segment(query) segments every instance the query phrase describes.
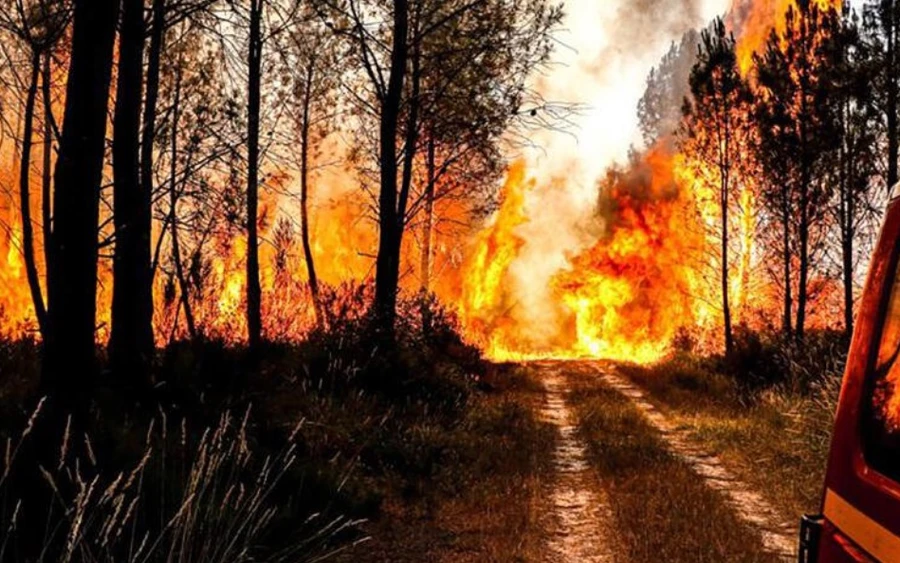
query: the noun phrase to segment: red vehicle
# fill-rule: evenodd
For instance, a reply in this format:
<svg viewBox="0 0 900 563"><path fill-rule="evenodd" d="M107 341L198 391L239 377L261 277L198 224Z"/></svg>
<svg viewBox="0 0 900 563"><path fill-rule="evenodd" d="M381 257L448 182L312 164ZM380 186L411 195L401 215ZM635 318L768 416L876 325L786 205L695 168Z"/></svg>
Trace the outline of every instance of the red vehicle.
<svg viewBox="0 0 900 563"><path fill-rule="evenodd" d="M800 562L836 563L858 561L900 562L900 185L894 188L878 243L875 249L859 307L856 326L852 340L836 417L824 488L821 515L804 517L801 527Z"/></svg>

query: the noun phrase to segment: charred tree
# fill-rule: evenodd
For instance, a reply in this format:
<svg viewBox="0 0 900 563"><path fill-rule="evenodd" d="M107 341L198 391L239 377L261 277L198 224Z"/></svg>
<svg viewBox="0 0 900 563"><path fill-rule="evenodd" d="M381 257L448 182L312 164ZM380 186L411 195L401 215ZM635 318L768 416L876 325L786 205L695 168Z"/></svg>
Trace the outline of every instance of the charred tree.
<svg viewBox="0 0 900 563"><path fill-rule="evenodd" d="M157 120L157 107L159 95L161 55L165 29L165 20L166 0L153 0L146 78L146 89L143 108L143 122L141 132L140 155L140 176L141 194L146 197L147 211L151 210L150 203L154 189L153 167L154 165L153 152Z"/></svg>
<svg viewBox="0 0 900 563"><path fill-rule="evenodd" d="M841 25L838 40L834 42L834 64L831 69L833 74L830 78L834 90L833 101L837 117L838 136L840 140L837 152L836 181L832 180L837 193L832 205L832 211L839 232L841 281L843 286L843 318L845 333L848 338L852 335L854 320L854 280L857 240L870 216L872 179L876 174L877 137L879 130L878 109L870 90L877 77L872 51L863 44L859 19L855 12L845 12Z"/></svg>
<svg viewBox="0 0 900 563"><path fill-rule="evenodd" d="M821 10L813 3L801 3L796 7L789 7L785 17L785 31L770 34L764 55L755 57L758 86L757 114L758 156L765 172L764 199L782 223L785 308L784 329L792 328L794 337L799 343L804 340L810 302L809 279L821 254L820 240L828 226L825 220L831 193L829 173L834 167L830 164L837 155L840 137L833 105L835 94L829 74L837 64L834 45L839 35L839 15L832 9ZM792 311L792 288L797 307ZM793 328L788 318L793 312Z"/></svg>
<svg viewBox="0 0 900 563"><path fill-rule="evenodd" d="M53 236L51 240L51 267L48 272L48 295L47 338L44 343L41 385L44 391L62 404L78 410L84 408L95 379L95 336L99 202L104 156L107 114L118 9L118 0L75 0L71 55L66 93L65 112L55 173Z"/></svg>
<svg viewBox="0 0 900 563"><path fill-rule="evenodd" d="M810 60L812 45L808 8L801 6L798 12L798 55L796 64L799 102L799 109L797 120L799 147L799 177L798 186L799 208L799 219L797 230L799 242L797 298L797 309L794 333L798 341L804 340L808 295L810 218L812 172L811 168L813 159L810 135L810 99L811 93Z"/></svg>
<svg viewBox="0 0 900 563"><path fill-rule="evenodd" d="M258 209L259 187L259 164L260 154L259 145L261 84L262 30L263 0L250 0L250 28L248 58L248 117L247 128L248 164L247 209L246 311L248 330L248 339L251 355L258 352L262 337L261 306L261 290L259 272Z"/></svg>
<svg viewBox="0 0 900 563"><path fill-rule="evenodd" d="M376 268L374 312L377 329L386 340L393 341L399 278L399 248L402 242L400 228L404 223L404 218L398 214L398 169L397 144L401 115L401 108L408 61L409 0L393 0L392 43L390 59L390 71L387 88L380 94L379 137L379 154L380 182L378 204L380 233Z"/></svg>
<svg viewBox="0 0 900 563"><path fill-rule="evenodd" d="M322 329L325 320L320 297L318 278L316 273L309 232L309 178L310 144L311 112L313 82L315 78L316 66L314 60L307 66L304 92L301 104L300 142L301 146L300 170L301 188L300 200L301 208L301 240L307 272L308 285L313 303L317 326Z"/></svg>
<svg viewBox="0 0 900 563"><path fill-rule="evenodd" d="M684 127L688 152L701 162L701 166L717 171L717 183L714 187L720 216L717 236L719 240L719 277L723 318L725 352L733 351L732 307L729 294L730 214L739 165L742 160L743 147L747 146L747 136L741 120L748 108L749 97L747 88L741 77L736 55L734 38L726 33L724 21L719 18L711 29L702 33L698 59L691 72L689 81L692 97L686 101Z"/></svg>
<svg viewBox="0 0 900 563"><path fill-rule="evenodd" d="M143 0L123 0L112 148L113 158L115 248L113 262L112 326L109 347L110 359L119 384L136 391L149 388L154 345L152 323L153 308L151 262L151 224L150 195L140 180L140 129L145 31Z"/></svg>
<svg viewBox="0 0 900 563"><path fill-rule="evenodd" d="M44 246L45 272L49 271L51 259L52 217L52 154L54 143L54 121L52 105L51 90L52 71L51 66L52 55L49 49L43 56L41 85L43 108L43 135L41 197L42 231Z"/></svg>
<svg viewBox="0 0 900 563"><path fill-rule="evenodd" d="M793 332L793 309L792 266L793 255L791 250L792 230L792 208L790 188L787 180L783 180L780 190L780 220L782 232L781 240L782 278L783 290L782 331L785 336L790 336Z"/></svg>
<svg viewBox="0 0 900 563"><path fill-rule="evenodd" d="M196 340L198 334L190 298L190 286L182 262L179 233L179 225L178 208L179 192L177 178L178 146L178 133L181 105L182 77L179 64L175 79L174 96L172 111L172 119L169 191L169 222L171 230L171 252L176 278L179 285L180 305L184 311L189 335L192 340Z"/></svg>
<svg viewBox="0 0 900 563"><path fill-rule="evenodd" d="M434 219L435 191L435 184L437 179L436 158L436 143L433 135L429 135L427 143L426 160L426 174L424 200L424 216L422 240L421 269L421 291L426 294L430 291L431 280Z"/></svg>
<svg viewBox="0 0 900 563"><path fill-rule="evenodd" d="M34 128L34 119L37 94L41 65L40 51L32 50L30 75L26 97L23 125L23 136L19 166L20 210L22 225L22 250L29 287L35 314L41 334L46 338L47 330L47 316L37 268L34 247L33 223L31 209L30 175Z"/></svg>

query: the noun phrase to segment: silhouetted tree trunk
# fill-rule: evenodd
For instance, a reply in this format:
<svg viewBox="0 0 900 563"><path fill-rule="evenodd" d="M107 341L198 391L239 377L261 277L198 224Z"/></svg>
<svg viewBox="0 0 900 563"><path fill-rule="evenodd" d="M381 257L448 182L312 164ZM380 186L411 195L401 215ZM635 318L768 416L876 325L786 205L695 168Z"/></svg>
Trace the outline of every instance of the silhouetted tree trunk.
<svg viewBox="0 0 900 563"><path fill-rule="evenodd" d="M146 82L146 90L143 111L143 122L141 134L140 177L140 183L143 197L151 198L154 190L153 183L153 153L157 116L157 108L159 91L160 69L160 61L165 28L165 8L166 0L153 0L152 13ZM150 211L150 199L146 199L147 210Z"/></svg>
<svg viewBox="0 0 900 563"><path fill-rule="evenodd" d="M308 283L315 313L317 326L323 327L325 321L319 291L319 287L310 240L309 229L308 194L309 158L310 112L312 100L312 91L315 69L315 64L310 63L307 69L306 84L303 100L301 128L301 238L307 271Z"/></svg>
<svg viewBox="0 0 900 563"><path fill-rule="evenodd" d="M66 106L55 173L54 209L54 230L51 267L48 273L48 309L47 338L44 343L42 378L43 391L53 396L62 404L83 408L95 381L95 332L98 240L97 236L100 188L104 158L107 111L118 9L118 0L75 0L71 54L66 94Z"/></svg>
<svg viewBox="0 0 900 563"><path fill-rule="evenodd" d="M720 201L722 234L721 239L721 283L725 345L726 352L732 352L734 343L729 295L728 265L729 261L729 229L728 225L729 209L729 194L730 190L729 183L730 178L727 165L722 164L720 168ZM725 136L725 153L729 150L728 145L730 141L727 130Z"/></svg>
<svg viewBox="0 0 900 563"><path fill-rule="evenodd" d="M261 341L261 290L259 276L258 231L259 149L260 107L262 38L261 31L261 23L264 0L250 0L250 28L248 62L248 175L247 198L247 257L246 270L247 284L246 288L248 335L248 342L252 354L258 351Z"/></svg>
<svg viewBox="0 0 900 563"><path fill-rule="evenodd" d="M427 145L426 164L427 174L424 197L424 214L422 251L420 268L421 272L421 288L424 294L430 290L432 263L433 232L434 214L435 186L436 181L435 142L433 135L429 135Z"/></svg>
<svg viewBox="0 0 900 563"><path fill-rule="evenodd" d="M42 181L41 197L42 205L42 228L44 248L45 272L49 271L51 259L52 217L52 174L51 170L54 133L51 92L51 66L52 54L49 50L43 54L42 77L42 95L44 119L43 128Z"/></svg>
<svg viewBox="0 0 900 563"><path fill-rule="evenodd" d="M784 180L781 187L781 209L782 245L783 287L784 296L783 301L783 310L782 329L785 336L789 336L792 332L793 296L791 280L792 276L792 255L790 245L791 236L790 189Z"/></svg>
<svg viewBox="0 0 900 563"><path fill-rule="evenodd" d="M398 186L397 137L408 56L408 0L393 0L394 9L392 27L393 32L390 71L387 88L380 100L379 137L380 190L379 195L379 246L376 264L375 312L377 326L383 338L393 341L399 276L399 253L395 250L402 242L401 228L403 218L398 216Z"/></svg>
<svg viewBox="0 0 900 563"><path fill-rule="evenodd" d="M431 336L433 317L429 297L431 277L434 216L435 185L437 178L436 164L435 160L436 154L435 139L432 131L428 137L426 153L426 183L424 193L424 217L422 241L422 250L420 267L421 273L421 311L422 329L425 336Z"/></svg>
<svg viewBox="0 0 900 563"><path fill-rule="evenodd" d="M717 186L720 220L718 236L720 247L720 267L719 271L725 351L730 353L734 347L732 323L732 307L729 288L730 220L733 184L741 158L741 140L745 138L739 116L750 109L745 105L749 97L739 69L735 51L734 38L728 34L724 21L718 18L711 27L702 33L696 61L691 70L689 78L691 97L685 102L683 128L687 135L688 151L696 154L704 166L715 167L718 173Z"/></svg>
<svg viewBox="0 0 900 563"><path fill-rule="evenodd" d="M197 339L197 331L190 299L189 285L183 269L180 246L177 207L178 201L177 168L178 130L179 125L182 79L179 61L179 70L176 70L175 88L172 112L171 150L170 167L170 186L169 193L172 258L179 287L181 306L184 310L186 322L191 340Z"/></svg>
<svg viewBox="0 0 900 563"><path fill-rule="evenodd" d="M885 59L884 70L885 74L886 104L885 108L887 129L888 168L887 175L887 188L891 189L898 180L898 150L900 150L900 138L898 138L898 84L897 51L898 29L900 25L896 0L882 0L881 13L882 26L885 37Z"/></svg>
<svg viewBox="0 0 900 563"><path fill-rule="evenodd" d="M149 207L150 198L140 180L140 130L145 30L143 8L143 0L123 0L121 32L119 42L119 58L113 131L113 148L115 250L113 266L114 278L112 308L112 326L109 349L113 369L121 384L136 391L150 387L150 368L154 346L152 326L153 308L150 245L151 216Z"/></svg>
<svg viewBox="0 0 900 563"><path fill-rule="evenodd" d="M808 150L808 142L804 116L800 116L800 140L801 144L800 153L799 206L800 215L797 230L799 245L798 260L797 309L794 333L797 341L803 341L805 333L806 312L808 296L809 252L810 220L810 187L811 179ZM801 96L802 100L801 105L805 113L806 106L806 93L802 91ZM801 82L803 78L801 69Z"/></svg>
<svg viewBox="0 0 900 563"><path fill-rule="evenodd" d="M856 202L851 187L851 181L853 164L842 149L839 176L839 223L841 242L842 276L844 295L844 318L845 332L848 336L852 334L853 326L853 263L854 243L853 239L855 232L854 223L856 215Z"/></svg>
<svg viewBox="0 0 900 563"><path fill-rule="evenodd" d="M41 63L40 54L36 49L32 51L31 70L26 97L23 128L23 136L20 160L19 188L20 210L22 225L22 250L29 287L33 305L40 332L46 338L46 311L36 264L33 229L30 200L30 174L33 139L34 117Z"/></svg>

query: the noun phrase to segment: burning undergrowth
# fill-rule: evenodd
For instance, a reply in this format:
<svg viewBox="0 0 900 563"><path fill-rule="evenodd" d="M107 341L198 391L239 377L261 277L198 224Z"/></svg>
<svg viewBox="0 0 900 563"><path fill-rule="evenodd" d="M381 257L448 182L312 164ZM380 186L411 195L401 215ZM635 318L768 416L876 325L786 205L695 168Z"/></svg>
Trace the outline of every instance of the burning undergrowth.
<svg viewBox="0 0 900 563"><path fill-rule="evenodd" d="M697 257L704 241L689 221L696 216L689 194L677 183L672 166L672 154L662 145L650 150L626 169L612 169L601 183L596 220L600 233L597 242L587 250L570 258L570 267L552 279L553 289L574 317L575 354L638 361L654 360L664 353L675 334L682 327L696 323L701 312L696 296L698 287L693 257Z"/></svg>
<svg viewBox="0 0 900 563"><path fill-rule="evenodd" d="M626 167L612 167L598 185L599 195L594 213L584 229L590 244L567 256L567 264L545 281L549 301L537 304L516 297L530 290L533 281L514 275L515 262L520 259L527 242L519 233L529 222L523 190L537 190L534 180L527 180L522 165L513 167L505 184L503 202L491 225L478 236L465 267L461 317L465 332L494 358L549 357L600 357L645 362L660 358L680 328L701 322L709 313L697 297L701 287L694 258L700 255L705 240L695 223L699 218L691 193L678 182L671 149L663 143L636 158ZM550 326L542 326L540 330L527 330L529 318L551 319Z"/></svg>

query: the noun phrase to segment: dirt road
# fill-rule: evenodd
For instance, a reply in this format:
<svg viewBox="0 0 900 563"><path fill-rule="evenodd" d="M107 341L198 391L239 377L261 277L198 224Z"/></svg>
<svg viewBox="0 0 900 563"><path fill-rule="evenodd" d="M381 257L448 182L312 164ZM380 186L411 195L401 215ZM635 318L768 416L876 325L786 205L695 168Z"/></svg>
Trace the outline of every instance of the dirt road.
<svg viewBox="0 0 900 563"><path fill-rule="evenodd" d="M552 561L788 561L793 559L796 532L763 497L738 479L718 458L670 421L646 399L640 388L619 373L614 364L591 362L536 362L529 365L546 390L542 416L558 428L558 441L554 456L555 473L548 496L552 517L545 531Z"/></svg>
<svg viewBox="0 0 900 563"><path fill-rule="evenodd" d="M482 460L477 467L456 467L452 472L468 473L470 480L448 497L438 497L422 511L413 505L388 506L383 516L366 528L372 541L346 554L344 561L414 563L422 561L437 562L657 563L777 562L794 560L796 531L790 525L796 515L779 513L769 500L747 483L747 467L737 468L683 424L656 391L652 397L613 364L598 362L545 362L501 366L493 380L485 383L486 393L478 398L481 423L469 422L483 439Z"/></svg>

